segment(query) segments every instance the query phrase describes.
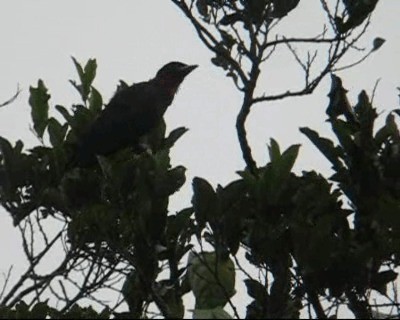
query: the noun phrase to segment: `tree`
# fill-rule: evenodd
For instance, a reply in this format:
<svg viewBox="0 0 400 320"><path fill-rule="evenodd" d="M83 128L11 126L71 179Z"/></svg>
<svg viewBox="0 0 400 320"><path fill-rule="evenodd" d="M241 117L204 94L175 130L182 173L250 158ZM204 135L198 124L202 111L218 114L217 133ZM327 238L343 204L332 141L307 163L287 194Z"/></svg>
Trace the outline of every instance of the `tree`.
<svg viewBox="0 0 400 320"><path fill-rule="evenodd" d="M309 317L325 318L340 315L340 310L348 310L358 318L371 318L386 312L385 305L393 315L399 315L398 300L388 289L397 277L396 269L399 265L399 160L400 135L395 120L400 111L392 110L382 128L373 130L377 113L365 91L360 93L357 105L351 107L341 80L334 72L347 67L338 65L365 32L377 1L337 1L333 5L321 0L321 6L327 17L327 25L318 36L300 38L274 34L281 21L288 19L299 4L299 0L273 1L171 0L189 19L201 40L215 55L211 62L226 71L243 97L236 124L239 142L246 165L234 182L214 188L206 179L198 177L192 181L193 191L192 206L175 213L168 212L168 200L185 182L185 167L170 164L169 151L187 129L179 127L167 134L164 122L146 137L150 151L137 154L129 148L108 157L98 157L98 163L90 168L65 169L76 139L103 107L102 97L93 85L97 67L96 60L89 60L84 67L74 59L80 82L71 81L81 96L81 102L69 109L59 105L54 107L64 120L49 117L50 95L42 80L29 90L33 128L42 144L25 151L21 140L14 145L2 136L0 140L0 201L21 232L23 248L29 263L27 270L14 285L6 282L0 297L0 316L15 318L37 317L64 318L131 318L151 316L154 311L166 318L182 318L185 310L182 295L192 291L196 300L194 318L226 318L231 316L223 309L228 303L234 316L239 318L238 307L231 300L240 274L252 299L245 314L249 318L296 318L308 310ZM283 152L273 138L269 146L270 162L261 166L255 163L246 134L245 122L253 105L312 93L324 77L330 75L332 81L327 116L338 142L331 141L310 128L300 129L332 165L333 175L327 179L316 171L293 174L292 169L298 155L299 146L295 144ZM258 93L258 80L266 62L282 48L290 51L304 73L304 83L301 89L286 88L280 93ZM64 253L58 265L50 270L42 271L54 249ZM98 297L103 289L123 294L115 303L106 303ZM305 44L316 51L308 53L304 62L297 46ZM325 65L316 70L316 58L325 53ZM384 40L377 38L370 52L379 48ZM377 294L385 302L379 305L373 301ZM54 224L60 229L54 233Z"/></svg>

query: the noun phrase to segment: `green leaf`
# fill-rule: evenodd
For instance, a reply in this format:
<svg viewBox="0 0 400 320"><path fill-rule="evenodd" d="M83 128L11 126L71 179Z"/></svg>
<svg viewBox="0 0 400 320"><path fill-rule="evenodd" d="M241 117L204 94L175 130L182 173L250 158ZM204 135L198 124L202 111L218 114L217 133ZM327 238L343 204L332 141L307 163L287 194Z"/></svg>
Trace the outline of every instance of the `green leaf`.
<svg viewBox="0 0 400 320"><path fill-rule="evenodd" d="M97 89L93 87L92 86L89 101L89 109L95 112L95 113L99 113L101 111L103 104L103 100L101 95Z"/></svg>
<svg viewBox="0 0 400 320"><path fill-rule="evenodd" d="M261 201L267 197L270 204L275 204L279 203L283 192L287 185L288 180L290 176L292 168L297 157L300 145L294 145L290 147L281 155L279 155L279 151L277 151L277 144L275 141L276 146L274 147L275 151L270 151L270 153L276 153L273 155L274 159L270 164L268 164L260 182L258 185L256 193Z"/></svg>
<svg viewBox="0 0 400 320"><path fill-rule="evenodd" d="M57 111L61 114L68 123L70 123L73 118L69 113L66 108L60 105L56 105L55 107Z"/></svg>
<svg viewBox="0 0 400 320"><path fill-rule="evenodd" d="M47 131L48 129L49 137L50 141L53 147L60 146L63 142L68 129L68 124L61 125L56 119L52 117L52 118L49 119L48 124Z"/></svg>
<svg viewBox="0 0 400 320"><path fill-rule="evenodd" d="M288 176L290 173L298 156L300 145L293 145L288 148L288 149L284 151L279 162L280 162L280 171L281 175L286 176Z"/></svg>
<svg viewBox="0 0 400 320"><path fill-rule="evenodd" d="M97 64L96 59L89 59L84 69L84 79L80 79L82 80L82 84L87 88L88 92L90 88L96 75Z"/></svg>
<svg viewBox="0 0 400 320"><path fill-rule="evenodd" d="M271 163L272 162L277 159L279 159L281 155L280 150L280 148L277 142L277 141L272 138L271 139L271 143L268 147L270 159Z"/></svg>
<svg viewBox="0 0 400 320"><path fill-rule="evenodd" d="M235 293L235 271L234 264L229 257L225 259L217 256L215 252L204 252L198 254L190 253L188 260L188 276L191 288L196 300L196 309L209 309L217 307L223 307Z"/></svg>
<svg viewBox="0 0 400 320"><path fill-rule="evenodd" d="M82 99L85 104L88 99L93 81L96 75L97 64L95 59L89 59L84 68L79 63L73 56L72 59L75 66L80 80L80 84L78 84L74 81L70 80L70 82L77 90L80 94Z"/></svg>
<svg viewBox="0 0 400 320"><path fill-rule="evenodd" d="M71 57L78 73L79 78L82 79L84 78L84 72L82 67L77 60L73 57Z"/></svg>
<svg viewBox="0 0 400 320"><path fill-rule="evenodd" d="M48 91L44 84L42 80L38 80L38 87L30 87L30 92L29 103L31 106L31 115L34 126L34 129L38 137L42 138L47 125L48 117L49 104L48 103L50 96L47 92Z"/></svg>

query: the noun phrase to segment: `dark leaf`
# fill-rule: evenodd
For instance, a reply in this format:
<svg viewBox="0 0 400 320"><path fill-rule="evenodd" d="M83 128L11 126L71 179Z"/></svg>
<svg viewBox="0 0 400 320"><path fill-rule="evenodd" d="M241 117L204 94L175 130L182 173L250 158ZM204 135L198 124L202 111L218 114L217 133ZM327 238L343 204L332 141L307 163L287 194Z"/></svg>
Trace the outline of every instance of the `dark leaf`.
<svg viewBox="0 0 400 320"><path fill-rule="evenodd" d="M241 12L234 12L236 13L224 15L222 19L219 22L220 25L226 26L235 24L236 22L243 21L243 13Z"/></svg>
<svg viewBox="0 0 400 320"><path fill-rule="evenodd" d="M343 0L343 5L344 3L348 16L348 20L338 26L338 30L340 33L344 33L360 25L367 19L370 14L375 8L375 7L379 0ZM336 17L339 18L341 17Z"/></svg>
<svg viewBox="0 0 400 320"><path fill-rule="evenodd" d="M70 83L77 89L80 94L83 101L86 102L88 99L91 90L91 86L96 74L97 64L95 59L89 59L84 68L80 65L78 61L73 57L72 58L75 66L80 80L80 84L78 84L74 81L70 80Z"/></svg>
<svg viewBox="0 0 400 320"><path fill-rule="evenodd" d="M72 119L72 115L70 115L66 108L60 105L56 105L55 107L57 110L64 118L68 123L70 123Z"/></svg>
<svg viewBox="0 0 400 320"><path fill-rule="evenodd" d="M61 145L63 142L68 129L68 124L61 125L55 118L50 118L48 122L48 125L47 129L49 134L49 138L52 145L54 147Z"/></svg>
<svg viewBox="0 0 400 320"><path fill-rule="evenodd" d="M299 4L300 0L273 0L273 6L272 17L277 18L281 18L285 16L291 11Z"/></svg>
<svg viewBox="0 0 400 320"><path fill-rule="evenodd" d="M85 64L84 72L85 76L82 82L82 83L86 89L87 88L89 94L89 90L91 86L96 75L97 64L96 59L89 59L86 65Z"/></svg>
<svg viewBox="0 0 400 320"><path fill-rule="evenodd" d="M47 93L47 89L44 84L42 80L38 80L38 87L30 87L30 92L29 103L31 106L31 115L35 132L41 138L42 138L47 125L49 105L48 102L51 96Z"/></svg>
<svg viewBox="0 0 400 320"><path fill-rule="evenodd" d="M193 208L190 207L182 210L175 215L171 216L168 217L167 234L170 239L177 239L180 234L186 232L191 223L191 217L193 213Z"/></svg>
<svg viewBox="0 0 400 320"><path fill-rule="evenodd" d="M283 152L280 161L280 170L283 175L286 176L290 173L292 169L297 158L300 147L300 145L293 145Z"/></svg>
<svg viewBox="0 0 400 320"><path fill-rule="evenodd" d="M50 309L46 302L40 302L36 304L35 304L31 311L31 319L45 319L47 316Z"/></svg>
<svg viewBox="0 0 400 320"><path fill-rule="evenodd" d="M280 148L277 142L277 141L272 138L271 137L271 142L269 146L268 146L270 161L272 162L280 158L281 154L280 152Z"/></svg>
<svg viewBox="0 0 400 320"><path fill-rule="evenodd" d="M203 18L205 18L207 17L209 13L208 4L208 0L197 0L196 5L198 11L201 16L203 16Z"/></svg>
<svg viewBox="0 0 400 320"><path fill-rule="evenodd" d="M124 89L128 88L130 86L125 82L126 81L120 80L118 85L116 91L117 92Z"/></svg>
<svg viewBox="0 0 400 320"><path fill-rule="evenodd" d="M195 212L196 221L202 229L209 220L209 219L216 216L217 208L217 199L216 194L214 190L210 184L205 180L199 177L195 177L192 182L193 188L193 195L192 202Z"/></svg>
<svg viewBox="0 0 400 320"><path fill-rule="evenodd" d="M332 125L332 129L337 137L343 149L346 154L353 154L354 151L356 147L353 136L354 131L350 125L346 122L340 119L332 119L331 121Z"/></svg>
<svg viewBox="0 0 400 320"><path fill-rule="evenodd" d="M73 57L71 57L78 73L79 78L82 79L84 78L84 72L82 67L77 60Z"/></svg>
<svg viewBox="0 0 400 320"><path fill-rule="evenodd" d="M170 132L170 133L166 139L165 138L164 144L166 148L172 148L177 140L184 134L188 131L188 128L183 127L179 127Z"/></svg>
<svg viewBox="0 0 400 320"><path fill-rule="evenodd" d="M95 113L99 113L101 111L103 104L103 100L101 95L96 88L92 87L91 90L89 101L89 109L95 112Z"/></svg>
<svg viewBox="0 0 400 320"><path fill-rule="evenodd" d="M383 271L378 273L374 275L373 276L371 280L371 287L379 292L383 295L386 295L386 288L387 284L396 280L398 273L393 271L394 270L386 270L388 271Z"/></svg>
<svg viewBox="0 0 400 320"><path fill-rule="evenodd" d="M375 51L379 49L385 42L386 40L382 38L378 37L374 39L373 44L373 49L371 50Z"/></svg>
<svg viewBox="0 0 400 320"><path fill-rule="evenodd" d="M311 141L321 152L333 165L336 169L342 167L342 164L339 158L343 157L343 152L339 147L335 147L332 141L328 139L319 136L318 132L308 128L304 127L299 130L308 137Z"/></svg>
<svg viewBox="0 0 400 320"><path fill-rule="evenodd" d="M268 294L265 287L262 284L255 280L251 279L245 279L244 282L247 288L247 291L248 295L257 301L262 304L266 302L265 299L266 299Z"/></svg>
<svg viewBox="0 0 400 320"><path fill-rule="evenodd" d="M347 90L343 88L342 81L340 78L333 74L331 76L331 88L328 96L330 100L329 104L326 110L327 115L331 118L335 118L341 115L345 115L348 121L355 121L354 113L350 104L346 96Z"/></svg>

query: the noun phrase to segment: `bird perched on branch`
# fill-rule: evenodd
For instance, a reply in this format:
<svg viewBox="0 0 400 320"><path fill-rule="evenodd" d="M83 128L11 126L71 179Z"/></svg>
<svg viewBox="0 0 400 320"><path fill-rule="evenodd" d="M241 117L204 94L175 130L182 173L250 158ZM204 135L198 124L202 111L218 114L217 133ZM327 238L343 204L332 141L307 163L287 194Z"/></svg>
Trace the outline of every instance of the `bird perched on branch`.
<svg viewBox="0 0 400 320"><path fill-rule="evenodd" d="M75 166L85 167L91 165L96 162L96 155L107 155L127 147L137 145L139 138L147 134L155 127L159 124L168 106L171 104L179 86L187 75L197 67L197 65L189 65L179 62L170 62L161 68L153 79L143 82L118 90L109 103L88 129L84 135L79 138L73 161Z"/></svg>

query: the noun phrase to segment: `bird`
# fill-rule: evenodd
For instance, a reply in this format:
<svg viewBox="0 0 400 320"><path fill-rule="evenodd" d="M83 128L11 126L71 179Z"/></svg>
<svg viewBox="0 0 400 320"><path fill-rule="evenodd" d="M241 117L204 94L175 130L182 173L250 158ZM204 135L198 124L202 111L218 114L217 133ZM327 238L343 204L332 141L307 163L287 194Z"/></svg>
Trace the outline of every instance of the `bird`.
<svg viewBox="0 0 400 320"><path fill-rule="evenodd" d="M80 167L87 167L92 165L97 162L97 155L106 156L130 146L137 146L141 137L147 134L160 123L167 108L171 105L180 85L188 74L198 67L198 65L190 65L180 62L173 61L166 64L157 72L155 77L147 81L128 86L117 91L99 115L89 127L82 136L78 138L77 146L73 159L74 165Z"/></svg>

